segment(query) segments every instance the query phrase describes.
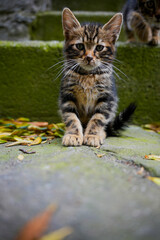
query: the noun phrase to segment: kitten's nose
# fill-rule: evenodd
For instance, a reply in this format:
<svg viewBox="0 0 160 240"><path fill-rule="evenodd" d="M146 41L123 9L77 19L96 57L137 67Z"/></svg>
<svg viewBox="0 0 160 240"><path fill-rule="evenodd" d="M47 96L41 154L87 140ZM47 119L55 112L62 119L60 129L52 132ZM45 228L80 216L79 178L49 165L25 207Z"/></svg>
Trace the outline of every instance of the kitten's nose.
<svg viewBox="0 0 160 240"><path fill-rule="evenodd" d="M93 59L94 58L90 55L87 55L86 58L86 59L88 62L89 64Z"/></svg>

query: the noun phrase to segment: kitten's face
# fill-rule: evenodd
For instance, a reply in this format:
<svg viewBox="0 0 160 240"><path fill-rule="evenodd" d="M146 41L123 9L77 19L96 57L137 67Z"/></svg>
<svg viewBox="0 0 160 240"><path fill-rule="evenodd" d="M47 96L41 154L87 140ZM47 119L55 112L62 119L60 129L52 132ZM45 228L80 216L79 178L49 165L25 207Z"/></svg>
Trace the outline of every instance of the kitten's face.
<svg viewBox="0 0 160 240"><path fill-rule="evenodd" d="M87 71L90 71L98 67L101 67L106 62L110 63L112 61L114 52L114 45L119 35L121 27L122 21L122 14L118 14L113 17L109 22L102 27L97 24L87 24L82 27L71 11L66 7L63 12L63 26L66 43L65 41L65 51L67 59L73 59L79 66Z"/></svg>
<svg viewBox="0 0 160 240"><path fill-rule="evenodd" d="M154 25L155 26L160 27L160 0L139 0L139 8L144 17L146 18L149 23Z"/></svg>

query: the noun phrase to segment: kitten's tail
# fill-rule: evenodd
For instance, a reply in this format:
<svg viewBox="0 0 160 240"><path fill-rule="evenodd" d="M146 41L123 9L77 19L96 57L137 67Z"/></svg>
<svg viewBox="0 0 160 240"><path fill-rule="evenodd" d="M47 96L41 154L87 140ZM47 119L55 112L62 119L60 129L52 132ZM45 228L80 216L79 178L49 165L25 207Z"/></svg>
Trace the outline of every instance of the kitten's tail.
<svg viewBox="0 0 160 240"><path fill-rule="evenodd" d="M125 128L129 126L127 125L130 120L132 115L134 112L136 108L136 104L134 103L132 103L118 115L115 117L114 121L109 124L106 129L107 135L108 136L116 136L120 135L120 131L125 129Z"/></svg>

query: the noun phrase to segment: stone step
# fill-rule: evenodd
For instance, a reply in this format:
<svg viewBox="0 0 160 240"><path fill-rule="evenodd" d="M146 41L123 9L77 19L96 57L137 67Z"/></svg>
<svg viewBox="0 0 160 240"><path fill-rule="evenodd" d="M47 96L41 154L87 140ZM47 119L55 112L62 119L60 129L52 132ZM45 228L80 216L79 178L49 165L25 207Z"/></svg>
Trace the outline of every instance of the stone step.
<svg viewBox="0 0 160 240"><path fill-rule="evenodd" d="M31 40L41 40L45 41L56 40L63 41L64 39L62 27L62 19L61 21L62 16L62 12L60 11L54 11L50 12L37 13L35 20L32 23L30 27L30 34ZM117 12L108 12L102 11L97 12L85 11L73 11L75 15L81 23L84 22L96 22L104 24L111 19L111 17ZM119 40L122 41L126 41L126 37L123 29L122 29Z"/></svg>
<svg viewBox="0 0 160 240"><path fill-rule="evenodd" d="M94 11L103 11L101 10L108 11L119 11L122 9L123 5L125 2L125 0L99 0L98 2L95 0L84 0L78 1L64 0L58 1L60 0L52 0L52 6L53 10L61 10L65 7L69 7L72 10L76 10L80 11L84 10L89 11L87 10Z"/></svg>
<svg viewBox="0 0 160 240"><path fill-rule="evenodd" d="M9 116L14 117L18 117L22 116L31 118L33 120L60 121L60 117L58 114L58 101L60 77L56 79L56 75L60 69L60 65L55 66L55 68L49 68L62 59L62 43L53 41L54 42L31 41L25 42L10 42L0 41L0 51L1 55L0 60L0 81L1 85L0 92L0 117L5 117ZM138 106L137 110L134 117L134 123L142 124L155 121L159 121L160 111L159 105L160 95L160 70L159 66L160 58L160 47L152 48L147 46L137 45L131 45L119 42L117 45L117 59L123 63L115 65L126 75L117 72L122 79L117 79L118 94L120 99L119 104L119 109L121 110L127 106L130 102L136 101Z"/></svg>
<svg viewBox="0 0 160 240"><path fill-rule="evenodd" d="M160 217L159 213L160 205L160 195L159 186L145 178L148 174L141 166L150 171L149 175L160 177L160 166L159 162L145 159L144 156L153 153L160 156L160 139L158 134L145 131L139 127L131 127L126 131L124 131L122 137L113 137L107 138L100 149L93 148L85 146L79 147L63 147L61 143L61 139L56 139L48 143L32 146L32 148L35 154L24 154L23 162L18 160L19 151L20 147L27 151L31 148L27 146L18 146L7 148L1 144L0 147L0 196L1 201L0 208L1 212L0 221L0 240L6 240L17 239L16 235L29 220L39 213L42 212L47 205L55 203L58 208L49 224L49 228L46 229L48 233L60 228L68 226L73 227L73 234L67 237L67 240L159 240L160 232ZM101 155L101 158L96 155Z"/></svg>

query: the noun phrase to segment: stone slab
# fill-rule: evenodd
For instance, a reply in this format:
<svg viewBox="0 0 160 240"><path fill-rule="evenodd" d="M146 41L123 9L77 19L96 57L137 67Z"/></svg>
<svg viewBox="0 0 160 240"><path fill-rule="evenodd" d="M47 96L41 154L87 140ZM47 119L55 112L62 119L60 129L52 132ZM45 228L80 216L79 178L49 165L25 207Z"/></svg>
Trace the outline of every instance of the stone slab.
<svg viewBox="0 0 160 240"><path fill-rule="evenodd" d="M62 11L50 11L46 12L41 12L37 13L35 18L33 22L31 23L30 28L30 32L31 40L40 40L47 41L56 40L63 41L64 39L62 27ZM111 12L99 11L93 12L95 11L73 11L80 23L94 22L103 24L107 23L116 12ZM122 30L119 39L121 41L126 41L126 37L123 28Z"/></svg>
<svg viewBox="0 0 160 240"><path fill-rule="evenodd" d="M119 138L107 138L101 149L91 148L86 146L78 147L62 147L60 138L51 142L32 147L36 153L31 155L24 155L24 161L18 161L19 148L28 149L31 147L21 146L6 148L5 145L0 145L0 239L10 240L15 238L16 234L27 221L41 211L49 204L54 203L58 204L59 208L53 217L48 232L66 226L72 226L74 230L73 234L66 239L71 240L104 240L108 239L115 240L151 240L149 239L159 240L160 232L159 226L160 218L160 187L137 173L141 168L133 163L142 165L150 171L152 175L160 175L159 169L160 163L156 161L154 167L155 171L152 171L153 165L150 160L144 160L144 154L152 153L160 155L159 145L160 139L158 134L147 132L138 127L132 126ZM97 157L96 153L105 154L102 158Z"/></svg>
<svg viewBox="0 0 160 240"><path fill-rule="evenodd" d="M0 82L1 86L0 91L0 117L6 117L10 116L14 118L22 116L31 118L31 120L40 120L52 122L56 122L61 121L58 111L58 100L60 76L57 78L58 73L61 68L61 64L51 67L62 60L62 42L47 42L39 41L17 42L1 41L0 44ZM117 55L116 57L120 62L114 64L121 70L115 69L119 75L116 79L118 90L120 111L124 108L131 102L135 101L138 105L135 115L133 119L134 123L143 124L155 121L159 121L160 111L159 105L160 97L160 70L159 66L160 58L160 47L151 48L151 47L140 45L132 45L118 42L117 47ZM123 75L120 71L124 73Z"/></svg>

